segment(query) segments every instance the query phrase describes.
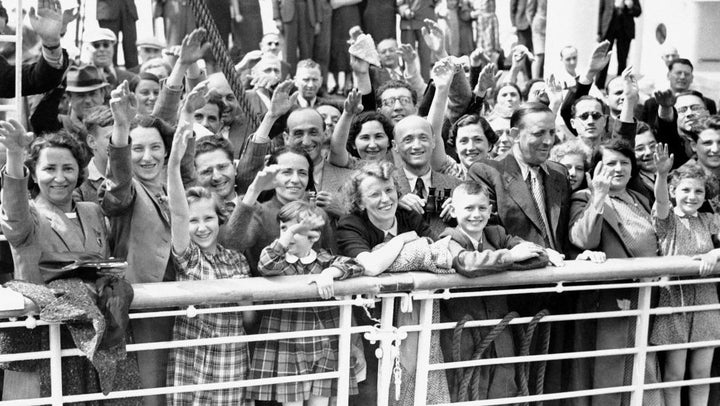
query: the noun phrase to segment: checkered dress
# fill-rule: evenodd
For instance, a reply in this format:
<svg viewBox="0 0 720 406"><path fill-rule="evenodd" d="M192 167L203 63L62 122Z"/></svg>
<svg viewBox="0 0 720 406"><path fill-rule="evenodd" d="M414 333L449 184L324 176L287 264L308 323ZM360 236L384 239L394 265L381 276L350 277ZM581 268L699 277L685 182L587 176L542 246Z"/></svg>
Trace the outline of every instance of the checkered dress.
<svg viewBox="0 0 720 406"><path fill-rule="evenodd" d="M246 343L235 343L218 345L180 348L172 350L168 364L167 380L169 386L237 381L246 379L249 363L249 351ZM249 265L242 255L218 245L215 254L207 254L192 242L186 252L181 255L173 254L177 263L177 280L202 280L240 278L249 277ZM173 340L235 336L245 334L241 313L223 313L219 314L205 314L190 318L182 316L176 317L173 333ZM179 393L167 396L167 405L250 405L252 401L246 400L244 388L232 388L223 390Z"/></svg>
<svg viewBox="0 0 720 406"><path fill-rule="evenodd" d="M253 355L251 371L251 379L257 379L302 375L336 371L338 366L338 338L334 337L311 337L258 342ZM287 249L276 240L262 251L258 268L261 275L295 275L318 274L328 267L336 267L343 272L343 278L362 275L363 269L354 259L333 255L324 250L319 251L315 260L309 263L303 259L290 262L286 258ZM338 328L339 312L337 308L309 308L307 309L275 309L263 314L259 333L286 332ZM295 402L309 399L311 395L321 397L330 397L337 393L337 379L322 380L260 386L249 389L250 397L257 400L274 400L280 402ZM350 394L357 394L357 384L354 371L350 370Z"/></svg>

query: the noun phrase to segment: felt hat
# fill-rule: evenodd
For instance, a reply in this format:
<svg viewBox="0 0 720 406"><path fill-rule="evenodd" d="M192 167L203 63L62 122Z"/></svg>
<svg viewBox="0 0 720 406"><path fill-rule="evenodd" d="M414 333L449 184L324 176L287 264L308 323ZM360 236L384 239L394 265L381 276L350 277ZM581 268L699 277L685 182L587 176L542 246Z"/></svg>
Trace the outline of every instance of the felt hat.
<svg viewBox="0 0 720 406"><path fill-rule="evenodd" d="M109 85L102 70L96 66L90 65L86 65L82 66L74 66L70 67L67 73L67 82L66 91L71 92L89 92Z"/></svg>

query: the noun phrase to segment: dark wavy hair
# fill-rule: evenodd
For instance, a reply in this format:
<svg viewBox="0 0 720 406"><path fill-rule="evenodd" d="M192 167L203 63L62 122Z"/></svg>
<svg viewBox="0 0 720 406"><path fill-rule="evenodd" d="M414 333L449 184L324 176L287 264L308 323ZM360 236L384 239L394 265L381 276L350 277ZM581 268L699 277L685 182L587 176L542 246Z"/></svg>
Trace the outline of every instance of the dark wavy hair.
<svg viewBox="0 0 720 406"><path fill-rule="evenodd" d="M294 154L299 155L305 158L308 164L309 171L308 172L308 183L306 187L306 191L315 191L315 184L313 174L313 170L314 166L312 160L307 152L301 149L287 146L281 146L272 153L266 163L266 167L278 163L278 158L285 154ZM258 197L258 202L264 202L270 200L275 194L275 190L271 189L260 193Z"/></svg>
<svg viewBox="0 0 720 406"><path fill-rule="evenodd" d="M89 158L84 147L71 135L64 129L56 132L48 133L34 140L30 146L28 157L25 163L29 170L30 174L34 176L41 151L48 148L61 148L69 150L76 161L78 165L78 177L75 187L81 186L85 179L85 173L84 169L89 162ZM39 187L34 180L28 184L33 198L39 194Z"/></svg>
<svg viewBox="0 0 720 406"><path fill-rule="evenodd" d="M490 150L492 148L499 138L486 119L478 114L466 114L459 118L451 127L449 141L451 141L452 145L456 145L456 139L458 130L463 127L475 124L479 125L488 141Z"/></svg>
<svg viewBox="0 0 720 406"><path fill-rule="evenodd" d="M373 121L378 121L381 125L385 134L388 138L390 149L390 142L393 138L393 123L384 115L377 111L368 111L362 113L354 118L351 124L348 135L347 145L347 149L351 155L359 158L359 155L355 146L355 141L364 124Z"/></svg>
<svg viewBox="0 0 720 406"><path fill-rule="evenodd" d="M197 139L195 149L195 157L196 157L204 153L208 153L217 150L221 150L226 153L227 157L231 162L233 159L233 147L230 141L219 135L208 135Z"/></svg>
<svg viewBox="0 0 720 406"><path fill-rule="evenodd" d="M163 120L152 115L137 115L131 122L130 127L130 131L138 127L145 128L155 128L159 133L162 139L165 149L165 158L169 155L175 130L175 128Z"/></svg>
<svg viewBox="0 0 720 406"><path fill-rule="evenodd" d="M609 150L617 152L628 158L631 163L631 178L633 178L637 175L639 170L635 156L634 148L632 146L629 142L623 139L611 139L604 142L594 149L590 161L589 173L594 173L595 168L602 160L604 151Z"/></svg>

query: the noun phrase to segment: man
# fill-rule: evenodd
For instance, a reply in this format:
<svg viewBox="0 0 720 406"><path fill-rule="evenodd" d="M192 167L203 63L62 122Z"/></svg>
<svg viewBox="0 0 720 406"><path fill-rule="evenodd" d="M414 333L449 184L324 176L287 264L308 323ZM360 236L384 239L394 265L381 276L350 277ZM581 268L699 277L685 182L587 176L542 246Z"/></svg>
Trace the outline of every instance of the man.
<svg viewBox="0 0 720 406"><path fill-rule="evenodd" d="M235 65L235 69L240 73L243 82L246 88L250 87L251 73L255 65L263 58L271 58L278 59L280 64L280 71L279 78L285 79L292 76L291 66L283 60L281 53L284 41L281 35L277 33L266 33L259 44L260 49L251 51L245 54L241 60Z"/></svg>
<svg viewBox="0 0 720 406"><path fill-rule="evenodd" d="M694 154L692 144L697 138L702 127L702 123L710 114L705 103L707 99L703 97L701 93L696 91L684 91L674 95L671 90L656 92L654 101L658 104L657 131L657 142L668 144L669 152L675 156L673 165L675 168L687 162Z"/></svg>
<svg viewBox="0 0 720 406"><path fill-rule="evenodd" d="M137 9L133 0L97 0L97 19L101 28L110 30L116 39L119 32L123 33L123 51L126 68L132 68L138 65L136 42L137 35L135 23L138 19ZM117 64L117 56L114 49L112 50L112 60L113 64Z"/></svg>
<svg viewBox="0 0 720 406"><path fill-rule="evenodd" d="M213 135L198 138L195 148L195 162L197 177L197 184L207 188L222 201L223 201L231 211L234 207L232 203L237 195L235 189L235 185L236 169L232 158L233 148L229 141L217 135Z"/></svg>
<svg viewBox="0 0 720 406"><path fill-rule="evenodd" d="M86 41L91 44L94 50L92 57L92 64L97 67L103 70L108 83L110 84L111 88L115 88L124 81L132 82L137 79L137 75L124 69L117 67L114 62L115 48L117 41L117 37L111 30L104 28L100 28L87 33Z"/></svg>
<svg viewBox="0 0 720 406"><path fill-rule="evenodd" d="M286 40L284 53L286 61L291 66L291 70L295 71L298 60L313 59L320 64L323 77L327 72L330 56L330 26L332 15L332 8L327 0L308 0L304 1L288 0L273 0L273 18L279 31L283 34Z"/></svg>
<svg viewBox="0 0 720 406"><path fill-rule="evenodd" d="M140 67L141 65L150 60L155 59L162 58L162 52L167 46L164 41L152 36L148 36L140 39L136 42L139 60L139 65L127 70L135 74L139 73Z"/></svg>
<svg viewBox="0 0 720 406"><path fill-rule="evenodd" d="M675 94L690 90L693 82L694 77L693 73L694 69L692 62L684 58L678 58L669 62L667 76L671 91ZM646 122L656 128L659 106L654 98L649 98L644 104L640 118L641 120ZM717 110L715 102L708 98L703 97L704 103L710 115L716 114Z"/></svg>
<svg viewBox="0 0 720 406"><path fill-rule="evenodd" d="M396 124L393 133L393 151L398 155L402 162L402 168L398 169L396 173L400 192L402 196L398 203L399 206L408 210L413 210L421 214L425 214L426 203L430 195L430 188L437 190L452 189L461 182L457 179L431 170L431 157L435 146L435 139L431 125L427 120L416 115L412 115L404 118ZM437 236L447 227L439 215L441 209L437 208L437 213L428 213L428 217L431 228Z"/></svg>
<svg viewBox="0 0 720 406"><path fill-rule="evenodd" d="M635 25L634 18L639 17L642 12L641 6L639 0L600 0L599 5L598 42L606 40L611 44L617 43L617 50L618 68L617 73L618 77L625 70L631 42L635 36ZM599 88L604 88L607 75L607 64L599 73L596 81Z"/></svg>
<svg viewBox="0 0 720 406"><path fill-rule="evenodd" d="M228 139L235 149L235 157L240 156L244 149L248 135L252 133L255 128L250 128L250 123L246 121L242 120L242 114L239 103L226 78L222 73L218 72L208 76L207 81L208 89L211 94L215 93L220 96L225 108L221 113L222 126L219 134Z"/></svg>
<svg viewBox="0 0 720 406"><path fill-rule="evenodd" d="M225 107L220 96L216 94L212 94L208 99L204 106L196 110L192 114L193 120L207 129L213 134L218 134L222 126L221 113Z"/></svg>
<svg viewBox="0 0 720 406"><path fill-rule="evenodd" d="M527 12L527 0L511 0L510 7L510 19L513 27L518 38L518 44L526 46L531 53L533 50L531 25L531 21L528 19Z"/></svg>
<svg viewBox="0 0 720 406"><path fill-rule="evenodd" d="M564 89L573 88L576 84L575 79L578 74L576 70L577 69L578 55L578 49L571 45L569 45L562 48L560 52L560 59L563 65L563 70L556 75L556 79L562 83Z"/></svg>
<svg viewBox="0 0 720 406"><path fill-rule="evenodd" d="M404 44L410 44L417 50L420 62L420 72L424 80L428 81L430 77L430 69L432 65L432 52L423 38L422 29L425 24L426 19L436 21L437 19L434 9L437 2L436 0L398 0L398 13L400 16L401 42Z"/></svg>
<svg viewBox="0 0 720 406"><path fill-rule="evenodd" d="M272 54L266 54L252 67L251 75L253 88L245 92L246 101L252 106L259 117L263 117L268 110L270 106L273 89L276 87L280 80L281 70L281 62L279 58Z"/></svg>
<svg viewBox="0 0 720 406"><path fill-rule="evenodd" d="M376 103L380 112L384 115L394 124L396 124L405 117L417 114L417 94L407 82L391 80L382 85L376 92Z"/></svg>
<svg viewBox="0 0 720 406"><path fill-rule="evenodd" d="M98 192L100 185L104 182L108 158L108 147L114 121L109 107L102 105L91 108L82 122L87 130L87 144L92 154L92 158L88 164L87 169L87 177L83 183L75 190L74 200L81 201L98 202Z"/></svg>
<svg viewBox="0 0 720 406"><path fill-rule="evenodd" d="M312 60L307 59L301 61L297 64L297 68L294 80L295 87L299 90L291 96L295 104L300 107L313 107L319 104L328 102L318 97L318 93L322 86L323 82L323 76L321 66Z"/></svg>
<svg viewBox="0 0 720 406"><path fill-rule="evenodd" d="M425 91L426 85L420 74L417 58L417 53L408 45L404 45L401 51L395 39L384 39L376 46L380 59L381 67L370 66L370 79L373 88L377 89L385 83L391 80L405 80L414 88L416 92L421 93ZM401 66L399 53L403 55L403 60L404 64Z"/></svg>
<svg viewBox="0 0 720 406"><path fill-rule="evenodd" d="M79 67L72 67L68 70L66 91L70 96L70 101L71 109L69 115L61 115L58 117L64 129L75 136L81 142L86 145L87 134L87 130L82 121L92 108L103 105L108 94L109 90L109 85L100 69L92 65L86 65Z"/></svg>

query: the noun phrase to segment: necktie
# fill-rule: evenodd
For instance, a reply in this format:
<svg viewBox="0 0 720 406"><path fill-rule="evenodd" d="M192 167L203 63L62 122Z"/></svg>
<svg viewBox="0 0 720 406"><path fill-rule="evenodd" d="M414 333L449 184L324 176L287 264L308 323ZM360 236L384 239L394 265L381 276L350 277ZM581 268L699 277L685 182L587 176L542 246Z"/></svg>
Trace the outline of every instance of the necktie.
<svg viewBox="0 0 720 406"><path fill-rule="evenodd" d="M540 175L538 169L531 167L526 180L529 185L532 193L535 206L539 214L539 218L543 229L543 233L548 247L554 249L552 238L548 224L549 224L546 211L544 190L539 178Z"/></svg>
<svg viewBox="0 0 720 406"><path fill-rule="evenodd" d="M413 193L420 197L421 199L425 197L425 188L424 181L419 176L416 181L415 186Z"/></svg>

